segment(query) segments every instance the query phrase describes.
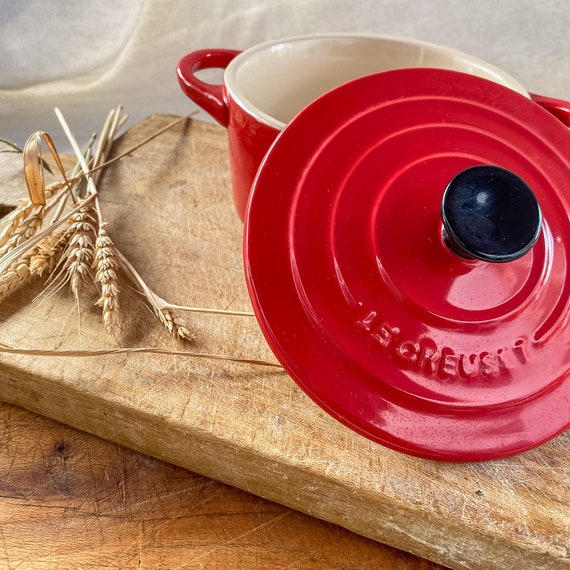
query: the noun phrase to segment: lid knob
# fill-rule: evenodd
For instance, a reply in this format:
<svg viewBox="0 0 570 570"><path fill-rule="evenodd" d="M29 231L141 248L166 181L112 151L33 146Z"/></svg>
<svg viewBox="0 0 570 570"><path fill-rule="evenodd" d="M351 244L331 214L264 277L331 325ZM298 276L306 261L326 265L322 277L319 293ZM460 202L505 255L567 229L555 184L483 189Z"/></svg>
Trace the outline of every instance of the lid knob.
<svg viewBox="0 0 570 570"><path fill-rule="evenodd" d="M528 252L536 242L540 233L542 214L536 197L527 184L515 174L505 169L495 166L482 165L469 168L461 172L452 179L444 193L442 203L443 235L446 243L453 252L464 258L470 259L474 258L490 262L507 262L516 260Z"/></svg>

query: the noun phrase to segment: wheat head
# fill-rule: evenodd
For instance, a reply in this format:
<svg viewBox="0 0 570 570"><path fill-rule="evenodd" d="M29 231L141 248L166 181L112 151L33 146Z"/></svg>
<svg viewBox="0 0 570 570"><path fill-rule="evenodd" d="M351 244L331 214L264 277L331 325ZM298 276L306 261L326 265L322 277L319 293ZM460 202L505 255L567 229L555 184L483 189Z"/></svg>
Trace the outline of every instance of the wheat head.
<svg viewBox="0 0 570 570"><path fill-rule="evenodd" d="M35 206L32 204L27 204L17 209L17 212L0 237L0 257L11 250L35 235L42 225L45 212L45 206Z"/></svg>
<svg viewBox="0 0 570 570"><path fill-rule="evenodd" d="M28 255L17 260L4 272L0 276L0 300L2 300L17 290L20 286L30 282L31 280L31 275L29 262L30 256Z"/></svg>
<svg viewBox="0 0 570 570"><path fill-rule="evenodd" d="M32 276L38 276L49 275L56 267L71 237L71 231L67 228L56 233L49 235L36 246L31 254L29 263L30 267L30 272Z"/></svg>
<svg viewBox="0 0 570 570"><path fill-rule="evenodd" d="M120 288L118 284L117 270L119 266L115 246L105 229L100 228L95 245L95 249L93 265L96 271L95 280L100 286L101 290L101 294L96 304L102 308L103 321L104 327L106 332L113 334L117 333L120 327L120 309L119 296Z"/></svg>
<svg viewBox="0 0 570 570"><path fill-rule="evenodd" d="M68 282L71 290L77 302L79 301L79 293L83 284L86 282L91 275L91 268L93 261L96 236L96 212L92 206L88 205L81 208L77 213L72 216L69 230L71 234L69 242L62 255L62 261L65 272L63 278L64 282Z"/></svg>

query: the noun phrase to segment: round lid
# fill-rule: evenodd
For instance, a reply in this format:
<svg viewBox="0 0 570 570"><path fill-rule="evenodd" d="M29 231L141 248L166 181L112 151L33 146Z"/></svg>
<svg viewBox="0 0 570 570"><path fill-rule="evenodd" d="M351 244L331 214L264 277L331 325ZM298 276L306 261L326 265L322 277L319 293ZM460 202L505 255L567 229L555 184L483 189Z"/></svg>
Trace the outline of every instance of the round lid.
<svg viewBox="0 0 570 570"><path fill-rule="evenodd" d="M570 223L570 131L535 103L510 89L471 75L439 69L399 69L358 79L331 91L308 106L285 128L266 156L253 187L246 220L244 243L246 275L251 298L264 335L278 359L300 387L331 415L363 435L392 448L423 457L459 461L481 460L514 454L536 446L570 427Z"/></svg>

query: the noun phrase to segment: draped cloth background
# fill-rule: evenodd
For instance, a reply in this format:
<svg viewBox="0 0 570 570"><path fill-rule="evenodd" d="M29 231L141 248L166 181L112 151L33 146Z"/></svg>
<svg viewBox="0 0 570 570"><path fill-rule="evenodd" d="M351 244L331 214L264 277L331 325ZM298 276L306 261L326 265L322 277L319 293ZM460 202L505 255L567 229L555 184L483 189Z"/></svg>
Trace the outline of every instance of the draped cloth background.
<svg viewBox="0 0 570 570"><path fill-rule="evenodd" d="M61 2L57 0L0 0L0 136L22 145L29 134L38 129L46 130L60 141L64 140L53 114L53 106L61 108L80 142L99 129L108 111L120 103L130 116L129 126L155 112L186 114L195 107L180 91L175 76L176 62L188 51L208 47L243 49L270 39L313 32L362 32L403 36L445 45L471 54L500 67L520 81L528 90L570 100L570 2L566 0L482 0L476 2L457 0L100 0L89 2Z"/></svg>

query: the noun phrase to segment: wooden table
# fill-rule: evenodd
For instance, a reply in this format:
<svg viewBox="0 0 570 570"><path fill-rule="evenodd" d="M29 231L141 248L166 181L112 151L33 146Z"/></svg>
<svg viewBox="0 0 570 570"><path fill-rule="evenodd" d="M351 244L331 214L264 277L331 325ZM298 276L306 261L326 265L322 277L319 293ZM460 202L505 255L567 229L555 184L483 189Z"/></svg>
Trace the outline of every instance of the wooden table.
<svg viewBox="0 0 570 570"><path fill-rule="evenodd" d="M380 570L435 570L442 567L350 532L336 525L319 520L229 486L74 429L8 404L0 404L0 568L77 570L91 568L160 569L255 569L272 568Z"/></svg>
<svg viewBox="0 0 570 570"><path fill-rule="evenodd" d="M478 464L447 464L410 457L368 441L332 419L313 403L282 370L249 364L177 355L144 354L78 358L0 354L0 399L111 441L104 442L7 405L2 408L2 496L0 516L0 552L8 568L37 558L47 567L162 567L434 568L438 566L401 553L405 551L456 569L483 570L511 568L570 569L570 432L520 456ZM191 121L170 130L110 168L99 183L110 235L155 291L173 303L243 311L251 308L245 287L241 255L241 225L231 205L226 135L222 127ZM197 340L188 348L170 339L127 285L123 285L124 332L119 339L104 335L95 290L80 302L80 319L69 295L62 291L37 304L32 303L42 285L16 291L0 307L2 342L21 348L93 350L146 346L266 359L273 358L253 318L210 315L187 317ZM157 115L132 129L117 143L116 152L128 150L174 118ZM275 501L269 503L232 487ZM380 541L400 550L381 547Z"/></svg>

